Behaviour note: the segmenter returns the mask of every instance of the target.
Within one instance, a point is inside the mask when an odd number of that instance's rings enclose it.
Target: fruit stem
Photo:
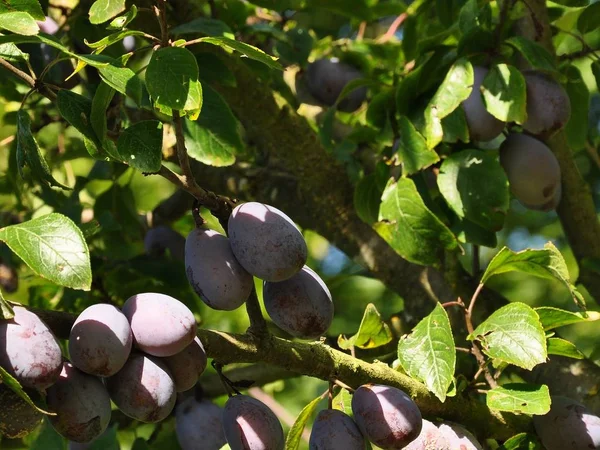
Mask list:
[[[247,330],[246,333],[259,338],[268,335],[267,325],[262,313],[255,288],[253,288],[249,297],[246,302],[246,308],[250,321],[250,325]]]

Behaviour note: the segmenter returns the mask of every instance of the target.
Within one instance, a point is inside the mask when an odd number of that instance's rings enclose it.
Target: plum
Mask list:
[[[284,434],[281,424],[273,412],[263,403],[258,400],[246,395],[236,395],[229,398],[224,408],[223,417],[223,427],[226,438],[232,450],[284,450]]]
[[[569,97],[562,85],[557,82],[548,75],[540,72],[528,71],[523,74],[526,81],[527,97],[526,101],[527,119],[523,125],[524,129],[533,134],[548,137],[558,130],[562,129],[569,119],[571,114],[571,107]]]
[[[329,327],[333,319],[333,304],[330,292],[320,277],[308,266],[304,266],[302,270],[287,280],[276,282],[265,282],[263,292],[264,304],[267,312],[275,324],[293,336],[306,339],[315,338],[324,334]]]
[[[546,209],[558,203],[560,196],[561,171],[557,160],[553,153],[542,141],[525,134],[511,133],[500,147],[500,162],[506,173],[509,181],[511,190],[517,199],[524,205],[530,208]]]
[[[170,296],[158,293],[142,293],[130,297],[123,306],[123,311],[130,324],[136,346],[144,352],[154,356],[164,357],[173,355],[180,352],[192,342],[197,331],[197,327],[193,313],[181,302]]]
[[[102,381],[97,377],[84,373],[68,362],[64,362],[59,380],[47,390],[47,405],[57,416],[49,416],[49,420],[58,433],[72,441],[79,442],[89,442],[103,433],[107,428],[111,415],[111,405],[109,395]]]
[[[180,234],[167,226],[162,225],[148,230],[144,238],[144,246],[146,253],[152,256],[163,256],[167,249],[173,259],[182,261],[184,260],[185,238]]]
[[[254,286],[252,277],[235,258],[228,238],[215,231],[197,228],[193,230],[188,236],[185,243],[185,263],[188,280],[196,292],[207,305],[214,309],[221,310],[233,310],[241,306],[248,298]]]
[[[195,337],[191,344],[177,354],[164,358],[166,364],[174,381],[177,392],[182,392],[192,388],[197,382],[199,377],[205,369],[207,364],[207,356],[203,346],[199,338]]]
[[[70,332],[69,345],[69,353],[72,364],[81,370],[89,374],[105,377],[113,375],[123,367],[130,353],[133,339],[129,322],[123,313],[114,306],[107,304],[96,304],[87,308],[79,315]]]
[[[552,396],[551,410],[545,415],[541,416],[537,415],[533,417],[534,427],[543,444],[547,450],[559,450],[600,449],[600,417],[593,415],[581,404],[569,398],[558,396]]]
[[[0,383],[0,411],[0,435],[12,439],[20,438],[25,436],[34,430],[41,422],[43,418],[42,414],[31,406],[3,383]],[[31,397],[35,396],[34,392],[27,392]]]
[[[474,81],[473,88],[468,98],[462,104],[468,127],[470,137],[472,141],[489,141],[497,137],[505,127],[505,123],[498,119],[488,112],[482,99],[481,90],[481,86],[485,77],[489,71],[487,68],[476,66],[474,68]]]
[[[307,246],[302,234],[290,218],[281,211],[271,206],[255,202],[249,202],[237,206],[232,212],[228,225],[228,231],[231,247],[235,256],[242,266],[251,274],[266,281],[282,281],[291,277],[302,269],[307,259]]]
[[[333,106],[344,88],[349,82],[363,77],[362,73],[354,67],[340,61],[336,58],[329,59],[319,59],[307,66],[305,79],[307,87],[312,96],[320,102],[328,106]],[[341,100],[338,106],[338,110],[346,112],[352,112],[358,109],[366,98],[367,89],[363,86],[355,89]]]
[[[159,359],[139,353],[132,353],[124,367],[116,374],[106,379],[105,381],[110,397],[123,413],[137,420],[148,423],[159,422],[168,416],[174,407],[176,399],[175,383],[165,363]]]
[[[315,420],[310,437],[309,450],[364,450],[366,447],[365,439],[358,427],[351,417],[341,411],[332,409],[327,409],[320,412]]]
[[[354,392],[352,400],[352,409],[355,420],[363,434],[373,443],[384,450],[391,449],[402,449],[419,436],[422,428],[422,418],[419,408],[406,393],[399,389],[384,385],[365,384],[361,386]]]
[[[227,443],[223,429],[222,419],[223,409],[207,400],[198,401],[191,396],[176,406],[176,433],[178,442],[183,450],[219,450]]]
[[[450,449],[471,450],[483,450],[482,446],[470,432],[460,425],[450,422],[442,422],[438,427],[439,430],[447,441],[448,441]]]
[[[444,435],[440,430],[437,425],[427,420],[423,419],[423,425],[419,436],[406,447],[405,450],[450,450],[459,449],[464,450],[459,446],[452,447]]]
[[[36,315],[23,307],[15,306],[14,311],[15,315],[12,319],[0,320],[0,364],[6,371],[17,379],[23,386],[38,389],[44,389],[55,383],[59,378],[62,368],[62,356],[60,346],[54,335],[42,320]]]

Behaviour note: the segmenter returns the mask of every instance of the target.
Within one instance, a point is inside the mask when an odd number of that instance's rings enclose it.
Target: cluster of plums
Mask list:
[[[320,277],[305,264],[307,259],[307,246],[300,231],[289,217],[275,207],[255,202],[249,202],[236,206],[228,221],[228,237],[210,229],[196,228],[188,235],[185,245],[185,261],[187,277],[194,290],[207,305],[218,310],[234,310],[246,302],[254,287],[253,276],[263,280],[263,298],[266,311],[276,325],[294,337],[309,339],[321,336],[329,327],[333,319],[333,304],[330,292]]]
[[[193,387],[206,366],[207,358],[200,340],[196,336],[197,326],[192,312],[182,303],[171,297],[156,293],[142,293],[131,297],[125,303],[122,311],[109,304],[98,304],[90,306],[79,315],[72,328],[69,339],[69,362],[63,359],[58,341],[45,324],[33,313],[22,307],[15,307],[15,318],[0,322],[0,365],[25,387],[45,392],[48,409],[56,414],[48,417],[58,433],[75,442],[90,442],[106,430],[111,416],[111,400],[128,416],[144,422],[157,422],[166,418],[174,408],[177,394]],[[25,428],[12,425],[10,420],[4,420],[0,426],[5,434],[15,437],[25,434],[38,424],[41,417],[29,407],[31,419]]]
[[[530,209],[548,211],[557,208],[562,195],[560,166],[554,154],[542,140],[550,136],[564,126],[570,118],[571,108],[569,97],[563,87],[547,74],[534,71],[523,72],[526,83],[526,106],[527,118],[523,125],[524,133],[510,132],[500,147],[500,162],[506,173],[513,194],[523,205]],[[486,110],[481,93],[481,86],[488,72],[487,68],[476,66],[474,70],[474,81],[472,93],[462,104],[472,141],[489,141],[499,136],[507,125],[495,117]]]

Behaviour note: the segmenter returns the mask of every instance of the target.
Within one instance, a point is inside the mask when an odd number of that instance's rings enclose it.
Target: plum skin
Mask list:
[[[462,450],[467,450],[462,448],[459,446],[452,447],[445,436],[440,430],[436,424],[427,420],[423,419],[423,425],[419,436],[405,447],[405,450],[452,450],[458,448]]]
[[[241,306],[248,298],[254,286],[252,276],[242,266],[235,257],[228,238],[213,230],[195,229],[189,233],[185,243],[185,263],[188,280],[195,291],[205,303],[213,309],[222,310],[233,310]]]
[[[223,410],[224,409],[207,400],[197,401],[195,398],[191,397],[178,404],[175,415],[176,419],[176,433],[178,442],[183,450],[219,450],[227,443],[223,429],[222,420]]]
[[[177,392],[182,392],[192,388],[197,382],[199,377],[205,369],[207,364],[207,356],[203,346],[199,338],[195,337],[191,344],[180,352],[164,359],[174,381]]]
[[[181,302],[167,295],[156,293],[141,293],[128,298],[123,307],[123,311],[130,324],[136,347],[144,352],[154,356],[163,357],[171,356],[181,351],[191,343],[196,335],[197,327],[193,313]]]
[[[185,239],[182,235],[170,228],[164,225],[163,225],[148,229],[144,239],[144,247],[147,254],[153,256],[164,256],[165,250],[169,250],[171,257],[176,260],[183,260],[184,258]]]
[[[0,364],[5,370],[19,381],[23,386],[42,390],[54,384],[58,379],[62,370],[62,353],[58,342],[53,334],[44,322],[35,314],[20,306],[13,307],[15,315],[12,319],[0,320]]]
[[[73,365],[85,372],[93,375],[105,377],[113,375],[123,367],[130,353],[133,340],[132,332],[127,319],[123,313],[114,306],[107,304],[96,304],[85,309],[77,318],[70,332],[69,345],[69,354]]]
[[[285,441],[282,426],[273,412],[263,403],[258,400],[246,395],[236,395],[229,398],[224,407],[223,416],[223,429],[231,450],[283,450]]]
[[[390,449],[402,449],[418,437],[422,428],[422,417],[419,409],[409,396],[398,388],[382,385],[367,384],[361,386],[354,392],[352,400],[352,408],[354,419],[361,431],[371,442],[385,450]]]
[[[527,95],[526,103],[527,113],[527,119],[523,125],[524,129],[533,134],[548,137],[564,127],[571,115],[571,106],[569,97],[562,85],[557,82],[548,75],[540,72],[528,71],[524,73],[526,83]]]
[[[265,282],[263,292],[264,305],[267,312],[277,326],[295,337],[309,339],[318,337],[324,334],[330,326],[333,319],[334,309],[331,295],[326,285],[318,275],[308,266],[304,266],[301,271],[290,278],[280,282]]]
[[[440,431],[449,444],[449,448],[452,449],[458,448],[462,450],[483,450],[483,448],[476,438],[467,430],[465,428],[458,424],[450,422],[443,422],[437,426]]]
[[[232,250],[236,258],[245,269],[251,274],[266,281],[282,281],[289,278],[301,270],[306,262],[308,254],[306,243],[301,233],[292,220],[281,211],[274,207],[256,202],[248,202],[237,206],[232,212],[228,224],[228,233]]]
[[[59,380],[47,390],[47,402],[50,409],[58,415],[49,417],[50,421],[55,429],[62,435],[72,441],[79,442],[89,442],[103,433],[108,426],[111,415],[111,407],[109,395],[101,380],[94,376],[84,373],[66,361],[63,366]]]
[[[309,447],[310,450],[364,450],[366,447],[365,439],[358,427],[351,417],[341,411],[333,409],[328,409],[320,412],[315,420],[310,436]]]
[[[133,353],[121,371],[105,380],[106,386],[113,402],[128,416],[140,421],[150,423],[159,422],[168,416],[175,406],[176,396],[175,384],[165,363],[159,359],[139,353]]]

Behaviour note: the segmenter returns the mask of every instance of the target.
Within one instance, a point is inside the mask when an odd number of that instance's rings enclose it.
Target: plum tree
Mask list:
[[[151,355],[162,357],[171,356],[181,351],[191,343],[196,335],[197,327],[193,313],[181,302],[170,296],[158,293],[141,293],[128,298],[123,307],[123,312],[129,321],[135,344],[141,350]]]
[[[236,395],[229,398],[224,407],[223,418],[223,427],[227,441],[232,450],[284,450],[284,435],[282,427],[276,416],[265,404],[254,398],[246,395]]]
[[[69,341],[69,353],[72,364],[84,372],[94,375],[105,377],[113,375],[123,367],[130,353],[133,339],[129,322],[123,313],[114,306],[107,304],[96,304],[85,309],[77,318],[71,330]]]
[[[533,417],[534,427],[542,442],[547,450],[600,449],[600,418],[588,412],[585,406],[571,399],[560,396],[552,396],[551,410],[543,416],[537,415]]]
[[[35,429],[43,419],[43,415],[31,406],[3,383],[0,386],[0,414],[0,436],[4,436],[10,439],[15,439],[25,436]],[[29,396],[33,396],[33,392],[28,392]]]
[[[205,303],[212,308],[219,310],[234,310],[243,304],[249,296],[254,286],[252,277],[242,266],[235,257],[228,238],[215,231],[197,228],[191,231],[185,242],[185,263],[188,280],[196,292]]]
[[[302,270],[287,280],[276,282],[264,282],[263,297],[266,311],[276,325],[293,336],[306,339],[315,338],[324,334],[329,327],[333,319],[333,304],[330,292],[321,278],[308,266],[304,266]]]
[[[500,162],[506,173],[510,184],[511,191],[520,202],[526,207],[546,210],[557,204],[560,199],[560,192],[561,174],[560,167],[556,158],[550,149],[542,142],[535,138],[525,134],[511,133],[500,147]]]
[[[174,230],[167,226],[161,225],[161,226],[150,228],[144,237],[144,246],[146,253],[152,256],[163,256],[167,250],[174,259],[179,260],[184,260],[185,239],[183,236]]]
[[[15,306],[14,311],[15,315],[12,319],[0,320],[0,364],[7,372],[13,376],[24,386],[39,389],[44,389],[50,386],[58,380],[62,369],[62,356],[60,346],[54,335],[42,320],[36,315],[23,307]]]
[[[344,88],[349,82],[363,77],[362,73],[354,67],[340,61],[335,58],[329,59],[319,59],[308,65],[305,75],[306,84],[310,93],[319,101],[328,106],[333,106]],[[363,86],[354,90],[339,102],[338,109],[345,112],[352,112],[358,109],[366,98],[367,89]]]
[[[111,415],[111,407],[109,395],[102,381],[97,377],[84,373],[69,363],[65,361],[58,381],[47,390],[47,403],[50,409],[55,412],[57,416],[49,416],[50,421],[55,429],[62,435],[75,442],[89,442],[103,433],[106,429],[109,423]]]
[[[462,102],[462,107],[464,111],[468,127],[471,140],[476,141],[489,141],[500,135],[506,124],[501,121],[488,112],[482,99],[481,90],[481,86],[485,77],[489,71],[488,69],[480,66],[474,66],[474,82],[472,90],[468,98]]]
[[[422,425],[422,418],[419,408],[406,393],[399,389],[393,387],[382,385],[367,384],[361,386],[354,392],[352,400],[352,408],[354,419],[362,432],[369,440],[382,449],[401,449],[417,438],[421,431]]]
[[[526,101],[527,119],[523,126],[524,129],[533,134],[546,137],[563,128],[568,121],[571,115],[571,106],[569,97],[562,85],[546,74],[534,71],[528,71],[523,74],[526,81],[527,97]]]
[[[180,352],[174,355],[164,358],[166,364],[174,381],[177,392],[182,392],[192,388],[197,382],[199,377],[205,369],[207,364],[207,357],[203,346],[199,338],[195,337],[191,344],[190,344]]]
[[[474,450],[483,450],[482,446],[470,432],[460,425],[452,422],[442,422],[438,427],[440,431],[449,444],[449,449]]]
[[[224,409],[207,400],[197,401],[194,397],[190,397],[178,404],[176,408],[176,431],[177,439],[182,450],[219,450],[227,443],[223,429],[222,415]]]
[[[421,431],[417,438],[405,447],[406,450],[450,450],[459,449],[464,450],[459,446],[451,446],[446,437],[440,430],[437,425],[427,420],[423,419],[423,423]]]
[[[256,202],[249,202],[237,206],[232,212],[228,225],[228,233],[233,253],[242,266],[251,274],[266,281],[281,281],[289,278],[299,271],[307,261],[307,246],[302,234],[290,218],[281,211],[271,206]]]
[[[174,407],[176,399],[175,383],[165,363],[159,359],[139,353],[132,353],[124,367],[116,374],[106,379],[105,381],[110,397],[123,413],[137,420],[144,422],[158,422],[167,417]]]
[[[327,409],[320,412],[316,418],[311,432],[309,446],[310,450],[364,450],[366,447],[365,439],[358,427],[351,417],[341,411],[333,409]]]

